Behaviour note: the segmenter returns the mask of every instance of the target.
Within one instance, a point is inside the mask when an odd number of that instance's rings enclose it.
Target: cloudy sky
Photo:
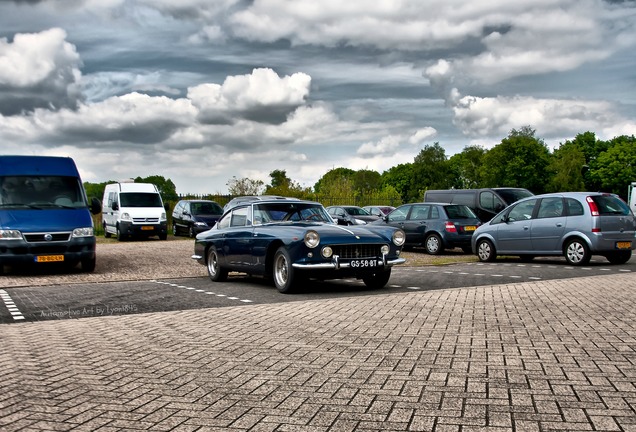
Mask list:
[[[636,134],[636,6],[635,0],[346,0],[4,0],[0,2],[0,140],[3,154],[40,154],[73,156],[85,180],[94,183],[139,176],[160,175],[173,180],[179,193],[226,193],[229,179],[247,177],[269,183],[271,170],[281,169],[302,186],[310,187],[330,169],[339,167],[383,171],[400,163],[410,163],[423,147],[439,141],[449,157],[471,144],[493,147],[513,129],[529,125],[551,148],[581,132],[592,131],[601,139]]]

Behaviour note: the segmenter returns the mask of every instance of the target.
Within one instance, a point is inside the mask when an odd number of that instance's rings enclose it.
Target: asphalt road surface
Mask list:
[[[370,290],[360,281],[353,279],[326,282],[310,281],[297,293],[288,295],[279,293],[270,283],[261,278],[239,275],[231,276],[227,282],[214,283],[206,277],[119,282],[8,288],[0,289],[0,323],[51,320],[78,319],[101,316],[121,315],[260,304],[267,304],[339,297],[350,297],[413,291],[423,291],[475,286],[491,285],[627,273],[636,272],[636,257],[623,265],[611,265],[601,257],[594,257],[588,266],[580,267],[568,266],[562,258],[538,258],[529,264],[513,260],[490,263],[461,263],[441,266],[395,267],[388,285],[381,290]]]

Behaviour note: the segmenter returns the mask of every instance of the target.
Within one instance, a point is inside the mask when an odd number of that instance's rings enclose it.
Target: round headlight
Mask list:
[[[314,248],[319,245],[320,241],[320,237],[318,233],[315,231],[311,230],[306,232],[304,239],[305,245],[309,248]]]
[[[401,246],[404,244],[405,240],[405,235],[404,231],[400,230],[396,230],[393,234],[392,238],[393,242],[396,246]]]
[[[388,255],[390,250],[389,246],[387,245],[382,245],[381,249],[381,253],[384,255]]]
[[[331,247],[327,246],[325,246],[322,250],[322,256],[325,258],[329,258],[333,255],[333,251]]]

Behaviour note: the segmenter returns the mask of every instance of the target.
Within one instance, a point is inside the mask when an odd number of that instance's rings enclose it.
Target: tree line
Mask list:
[[[636,179],[636,137],[623,135],[606,141],[597,139],[593,132],[582,133],[551,151],[542,139],[535,136],[535,131],[528,125],[518,130],[514,129],[498,144],[490,149],[474,145],[465,147],[461,152],[448,157],[444,149],[438,142],[424,147],[411,162],[397,165],[381,173],[371,170],[354,170],[346,168],[334,168],[323,175],[313,187],[304,187],[288,177],[285,170],[270,171],[270,185],[255,179],[233,177],[227,183],[229,194],[220,201],[233,196],[262,194],[288,196],[317,201],[325,205],[340,204],[379,204],[398,205],[403,203],[422,201],[425,190],[432,189],[499,187],[523,187],[536,194],[563,191],[603,191],[617,194],[626,199],[628,185]],[[153,176],[134,180],[157,184],[165,202],[174,202],[189,195],[178,195],[173,181],[160,176]],[[105,185],[111,182],[96,184],[85,183],[87,194],[101,198]],[[212,199],[220,195],[197,196]]]

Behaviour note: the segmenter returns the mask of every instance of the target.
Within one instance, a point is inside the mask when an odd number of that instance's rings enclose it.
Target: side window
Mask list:
[[[480,207],[487,210],[494,212],[498,212],[505,207],[504,203],[493,193],[489,191],[485,191],[480,193],[479,202],[480,200]]]
[[[558,217],[563,216],[564,212],[563,202],[561,198],[557,197],[558,198],[545,198],[541,200],[538,211],[537,218],[547,218]]]
[[[402,207],[398,208],[389,214],[387,221],[392,222],[402,221],[406,220],[406,217],[410,208],[410,206],[404,206],[406,207]]]
[[[439,219],[440,216],[438,207],[436,206],[432,206],[431,208],[430,215],[430,219]]]
[[[220,229],[226,228],[230,226],[230,221],[232,216],[232,212],[229,212],[217,222],[216,226],[219,230]]]
[[[409,219],[412,220],[420,220],[427,219],[429,218],[430,206],[428,205],[414,205],[412,208],[411,213]]]
[[[248,208],[246,207],[242,207],[236,209],[232,211],[230,226],[233,227],[245,226],[247,221],[247,212]]]
[[[566,204],[568,211],[568,215],[572,216],[576,216],[583,215],[584,213],[584,209],[582,205],[578,200],[571,198],[567,198],[566,200]]]
[[[522,202],[514,206],[508,213],[508,220],[511,222],[517,221],[528,220],[532,218],[534,207],[537,201],[536,199],[526,201]]]
[[[451,203],[455,204],[468,205],[466,206],[473,207],[474,205],[474,196],[473,192],[457,192],[454,196]]]

